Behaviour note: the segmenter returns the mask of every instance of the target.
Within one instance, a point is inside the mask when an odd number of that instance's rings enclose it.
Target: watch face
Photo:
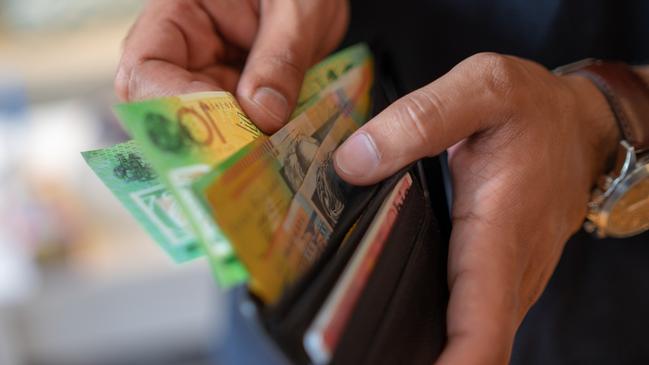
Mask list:
[[[645,176],[645,178],[639,180],[629,187],[617,201],[613,205],[608,217],[607,228],[608,234],[612,236],[622,237],[635,235],[649,229],[649,177]]]

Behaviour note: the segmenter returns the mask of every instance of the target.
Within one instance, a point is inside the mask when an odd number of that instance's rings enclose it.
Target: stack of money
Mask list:
[[[365,45],[357,45],[333,55],[307,71],[296,109],[285,126],[271,136],[264,135],[243,112],[232,95],[226,92],[199,93],[118,105],[115,111],[133,140],[104,149],[82,153],[88,164],[165,251],[178,263],[207,255],[217,281],[225,288],[247,282],[253,292],[267,303],[276,301],[282,292],[313,264],[322,251],[345,205],[345,198],[331,163],[332,153],[339,144],[369,118],[370,92],[373,74],[371,54]]]

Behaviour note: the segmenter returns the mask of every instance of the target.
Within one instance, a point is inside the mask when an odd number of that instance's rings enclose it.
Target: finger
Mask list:
[[[305,71],[311,62],[313,46],[311,40],[311,35],[307,33],[301,23],[303,18],[301,13],[300,2],[289,0],[267,1],[261,0],[260,5],[260,26],[258,34],[250,53],[237,90],[238,100],[248,115],[264,131],[271,132],[280,128],[286,121],[296,102]]]
[[[250,50],[254,42],[259,26],[259,0],[214,0],[204,1],[197,1],[206,11],[212,17],[217,29],[218,34],[222,36],[230,44],[242,50]]]
[[[115,81],[115,90],[122,100],[139,99],[150,96],[156,96],[151,91],[159,91],[166,95],[180,90],[197,91],[190,84],[195,83],[204,85],[211,84],[211,89],[220,88],[221,79],[230,79],[230,75],[219,77],[212,80],[204,77],[215,74],[212,69],[209,73],[202,72],[235,56],[225,45],[222,39],[216,36],[212,19],[205,9],[199,6],[199,2],[191,0],[160,0],[150,2],[132,29],[124,44],[124,48]],[[176,85],[176,88],[167,90],[160,86]],[[170,64],[160,68],[160,62]],[[141,73],[144,69],[147,73]]]
[[[338,150],[335,155],[335,164],[338,174],[350,183],[363,185],[379,181],[419,158],[436,154],[465,138],[493,126],[496,122],[507,118],[509,101],[505,101],[504,95],[509,93],[512,78],[510,69],[515,68],[506,57],[488,54],[482,54],[471,58],[461,63],[448,73],[434,82],[400,99],[391,105],[352,135]]]
[[[213,66],[203,71],[203,73],[192,73],[182,68],[167,62],[155,60],[149,60],[139,65],[135,66],[129,79],[129,95],[127,100],[137,100],[198,92],[220,90],[233,90],[236,86],[239,75],[238,71],[225,66]],[[164,78],[159,76],[164,74]]]
[[[519,285],[515,275],[507,274],[518,270],[512,266],[518,264],[506,241],[510,234],[476,220],[477,219],[455,219],[451,242],[449,260],[449,286],[451,292],[447,315],[447,344],[436,365],[466,364],[508,364],[514,335],[519,322],[520,313],[517,292]]]

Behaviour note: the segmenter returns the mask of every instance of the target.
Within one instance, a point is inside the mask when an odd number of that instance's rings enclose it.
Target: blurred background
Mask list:
[[[112,80],[118,59],[121,42],[142,5],[142,0],[0,0],[0,364],[207,364],[209,345],[219,334],[221,301],[205,259],[177,266],[153,242],[85,164],[79,152],[111,145],[127,138],[112,114],[111,106],[117,102],[112,89]]]

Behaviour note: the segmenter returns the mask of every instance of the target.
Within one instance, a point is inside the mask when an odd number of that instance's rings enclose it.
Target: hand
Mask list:
[[[350,183],[367,184],[381,180],[411,162],[423,157],[437,154],[450,147],[449,160],[453,180],[454,200],[452,212],[453,228],[449,252],[448,282],[451,293],[447,316],[448,343],[437,364],[506,364],[510,356],[514,335],[524,316],[542,292],[558,261],[566,241],[580,226],[584,218],[590,191],[597,177],[604,172],[608,157],[614,154],[619,136],[614,119],[603,96],[589,80],[576,76],[558,77],[535,63],[513,57],[493,54],[479,54],[464,61],[440,79],[402,98],[370,121],[346,141],[335,154],[336,171]]]
[[[264,132],[271,132],[282,127],[295,105],[305,70],[336,47],[343,36],[348,22],[348,2],[344,0],[158,0],[149,2],[127,37],[115,81],[115,89],[122,100],[130,100],[201,91],[226,90],[234,93],[246,113]]]

